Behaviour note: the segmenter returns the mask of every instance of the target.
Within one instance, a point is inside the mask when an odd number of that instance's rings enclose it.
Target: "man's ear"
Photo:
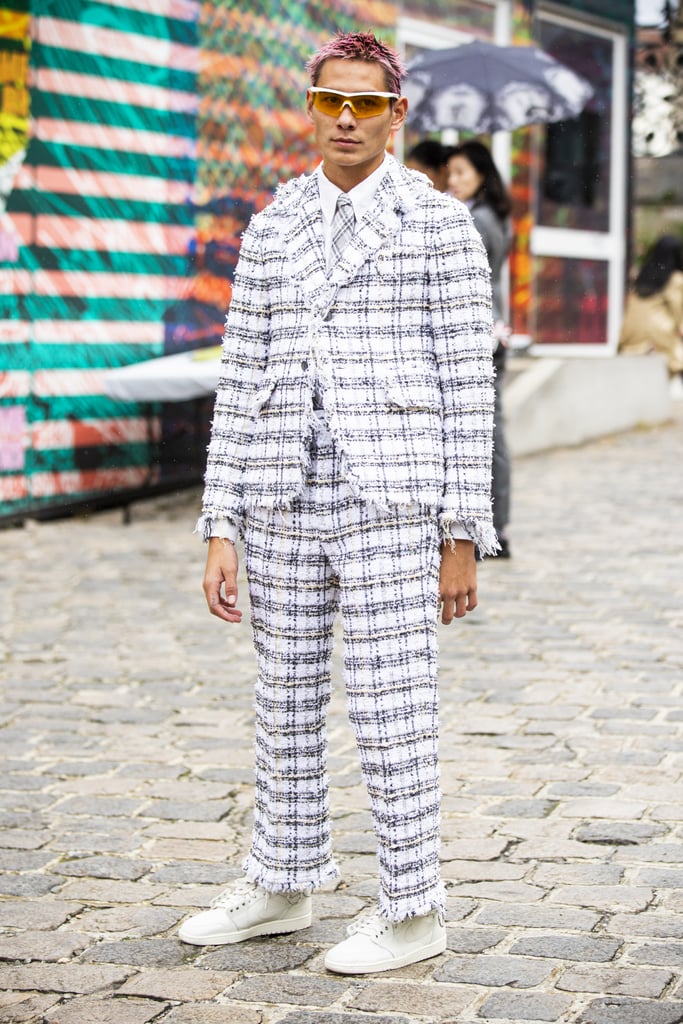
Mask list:
[[[306,98],[306,114],[308,119],[312,124],[313,120],[312,110],[313,108],[313,102],[312,95],[307,89]]]
[[[391,131],[396,131],[401,128],[405,121],[408,110],[408,101],[406,97],[402,97],[394,102],[392,112]]]

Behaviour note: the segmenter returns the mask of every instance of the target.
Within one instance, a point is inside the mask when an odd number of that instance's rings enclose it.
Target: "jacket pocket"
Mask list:
[[[394,248],[389,247],[378,252],[375,259],[375,265],[379,273],[383,277],[395,279],[407,273],[423,273],[426,256],[424,247],[406,245]]]
[[[263,408],[268,402],[278,383],[278,377],[271,375],[266,375],[259,384],[253,395],[250,405],[250,414],[253,418],[257,417]]]
[[[405,412],[425,410],[441,410],[441,404],[438,386],[423,379],[417,380],[400,380],[396,378],[388,378],[385,383],[386,402],[388,411],[393,412]]]

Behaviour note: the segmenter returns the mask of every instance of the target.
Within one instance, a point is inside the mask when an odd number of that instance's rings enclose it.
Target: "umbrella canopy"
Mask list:
[[[587,81],[540,49],[532,46],[502,46],[482,41],[476,41],[451,48],[423,52],[408,65],[409,75],[403,93],[409,99],[408,127],[420,132],[439,131],[450,128],[481,134],[501,130],[509,131],[528,124],[558,121],[577,116],[594,93]]]

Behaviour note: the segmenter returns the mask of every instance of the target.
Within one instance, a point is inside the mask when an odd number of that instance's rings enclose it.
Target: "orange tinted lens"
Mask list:
[[[315,92],[313,95],[313,105],[322,112],[331,116],[337,116],[341,111],[344,101],[344,97],[334,93],[322,92]]]
[[[338,116],[344,106],[348,103],[355,117],[361,119],[378,115],[387,108],[389,98],[370,94],[366,94],[350,97],[331,92],[318,92],[313,94],[313,105],[320,111],[330,116]]]
[[[388,97],[367,94],[354,97],[350,104],[356,117],[361,118],[375,116],[383,112],[386,108],[389,102]]]

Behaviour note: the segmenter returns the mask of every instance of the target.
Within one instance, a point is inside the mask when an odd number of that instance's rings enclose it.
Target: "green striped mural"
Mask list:
[[[199,4],[193,0],[88,0],[41,0],[40,4],[10,0],[9,6],[27,29],[21,41],[4,34],[4,47],[31,44],[31,137],[7,198],[1,270],[2,333],[0,343],[0,431],[6,455],[0,463],[0,514],[71,503],[81,498],[146,484],[160,476],[159,447],[165,426],[159,408],[112,401],[103,393],[103,374],[107,369],[173,351],[193,273],[191,258],[195,238],[193,188],[196,175],[196,136]],[[0,22],[0,34],[12,26],[8,16]]]

